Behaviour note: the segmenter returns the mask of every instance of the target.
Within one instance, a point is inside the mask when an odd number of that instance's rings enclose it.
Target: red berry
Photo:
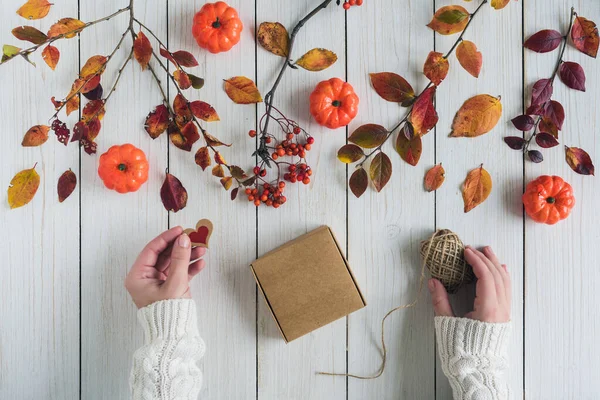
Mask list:
[[[350,4],[346,2],[346,3],[343,4],[343,6],[344,10],[348,10],[350,8]]]
[[[249,188],[246,188],[245,191],[246,195],[250,195],[252,192],[253,191]]]
[[[279,182],[278,186],[280,186],[278,187],[282,189],[286,186],[285,182],[281,181],[282,182]]]
[[[261,203],[259,199],[255,199],[254,201],[254,205],[256,206],[260,206]]]
[[[288,140],[292,140],[293,139],[293,135],[292,133],[288,133],[286,136],[287,141]]]
[[[307,175],[307,177],[306,177],[301,181],[306,185],[310,183],[310,179]]]
[[[267,137],[265,140],[266,143],[269,144],[270,144],[272,140],[271,137]]]
[[[253,201],[254,200],[254,196],[253,195],[249,195],[248,198],[249,201]]]
[[[257,166],[255,166],[253,170],[253,172],[256,176],[257,175],[260,173],[260,168]]]
[[[301,133],[301,131],[300,127],[296,126],[293,131],[295,133],[293,134],[297,134]]]
[[[277,153],[279,156],[283,156],[287,153],[286,152],[284,149],[280,148],[281,149],[278,149]]]
[[[307,143],[309,144],[313,144],[315,140],[314,137],[310,137],[307,139]]]
[[[253,138],[255,137],[257,133],[256,132],[255,130],[250,130],[249,132],[249,136]]]
[[[278,203],[273,203],[273,207],[275,208],[279,208],[280,206],[280,204]]]
[[[273,153],[272,155],[272,159],[275,160],[277,160],[279,156],[278,155],[277,153]]]
[[[266,176],[267,173],[265,169],[262,169],[260,172],[260,176],[262,177]]]

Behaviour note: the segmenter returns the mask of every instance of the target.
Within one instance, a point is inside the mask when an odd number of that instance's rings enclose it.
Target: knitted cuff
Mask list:
[[[138,310],[138,318],[143,328],[146,344],[150,343],[159,338],[179,340],[185,335],[198,336],[198,332],[196,308],[194,300],[188,299],[174,299],[158,301]]]
[[[441,358],[447,360],[458,355],[482,355],[495,356],[503,358],[507,356],[507,348],[510,332],[510,322],[504,323],[487,323],[475,320],[465,318],[447,317],[435,317],[435,323],[437,342]]]

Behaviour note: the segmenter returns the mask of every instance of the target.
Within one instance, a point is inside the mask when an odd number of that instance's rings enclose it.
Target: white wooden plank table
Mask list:
[[[393,316],[386,327],[390,357],[383,377],[369,381],[317,376],[315,370],[371,374],[379,368],[379,321],[391,307],[411,301],[416,295],[420,269],[419,242],[437,228],[453,228],[467,244],[491,244],[513,274],[513,333],[510,345],[510,384],[516,399],[596,399],[600,397],[600,354],[596,343],[600,328],[595,288],[600,280],[600,229],[595,209],[600,190],[595,178],[576,175],[565,163],[562,146],[546,151],[543,164],[528,163],[502,143],[502,136],[517,134],[509,121],[527,106],[533,81],[550,75],[558,54],[538,54],[521,50],[524,39],[542,28],[566,30],[571,5],[582,15],[600,23],[600,2],[593,0],[521,0],[498,12],[486,7],[472,24],[464,39],[475,41],[485,61],[479,80],[469,76],[452,56],[450,73],[439,89],[436,106],[440,119],[436,129],[423,139],[424,150],[418,167],[408,166],[386,145],[394,167],[393,179],[379,195],[371,189],[359,200],[344,185],[350,170],[334,157],[349,132],[365,122],[391,126],[404,116],[402,109],[379,98],[370,85],[368,73],[392,71],[406,77],[418,91],[427,83],[420,71],[429,50],[447,52],[456,36],[441,37],[425,26],[437,7],[460,3],[472,11],[478,5],[455,0],[370,0],[346,13],[333,4],[310,21],[297,37],[294,58],[314,47],[330,48],[340,56],[336,65],[319,73],[288,70],[276,97],[277,107],[306,127],[317,140],[307,159],[315,171],[310,185],[288,188],[288,203],[279,210],[260,208],[241,200],[231,203],[216,179],[195,166],[192,155],[174,148],[164,136],[152,142],[142,128],[145,115],[161,100],[150,74],[131,63],[109,104],[98,141],[100,154],[113,144],[130,142],[145,151],[152,166],[148,182],[138,192],[124,196],[106,190],[97,176],[97,160],[71,146],[66,148],[52,138],[40,148],[20,148],[21,137],[30,126],[45,122],[53,112],[50,96],[64,96],[81,64],[91,55],[109,53],[125,28],[126,14],[82,32],[79,39],[60,41],[61,61],[53,73],[36,54],[37,69],[18,59],[0,66],[0,110],[2,118],[1,183],[6,187],[15,173],[36,163],[43,182],[34,200],[25,207],[10,211],[5,199],[0,211],[4,234],[0,249],[3,256],[0,309],[0,399],[127,399],[130,358],[143,339],[134,307],[122,282],[139,249],[153,236],[173,225],[191,226],[202,217],[212,218],[216,228],[207,257],[208,268],[195,280],[192,291],[198,303],[200,331],[209,348],[201,364],[205,378],[201,399],[451,399],[451,393],[436,356],[433,316],[426,293],[416,307]],[[205,87],[189,96],[213,104],[222,120],[207,126],[210,132],[233,145],[224,155],[244,167],[251,168],[255,144],[246,133],[255,127],[265,107],[233,105],[222,90],[222,80],[240,74],[254,79],[265,95],[282,61],[255,44],[255,29],[262,21],[278,21],[290,28],[319,1],[229,0],[239,11],[245,27],[240,44],[228,53],[213,55],[198,48],[190,34],[192,17],[205,1],[136,1],[137,15],[174,49],[190,50],[201,63],[193,72],[206,79]],[[332,227],[345,250],[369,306],[286,346],[258,293],[247,265],[256,257],[324,223]],[[600,107],[600,68],[596,61],[568,47],[565,58],[582,64],[587,74],[587,93],[574,92],[557,81],[554,97],[564,105],[567,115],[560,143],[585,148],[596,161],[600,160],[597,111]],[[523,216],[520,197],[525,183],[541,174],[558,174],[572,184],[578,201],[571,218],[553,227],[538,225]],[[328,131],[315,124],[308,111],[308,96],[318,82],[335,76],[349,80],[361,98],[360,113],[347,130]],[[477,139],[448,139],[453,116],[466,98],[483,93],[501,95],[505,113],[492,133]],[[70,16],[92,21],[126,5],[122,0],[88,1],[66,0],[56,3],[47,18],[30,24],[43,30],[60,17]],[[492,175],[495,188],[486,203],[464,215],[460,187],[467,172],[482,163]],[[175,214],[165,211],[158,192],[166,169],[180,179],[189,191],[188,207]],[[2,18],[1,43],[17,44],[9,30],[26,22],[14,13],[20,2],[0,0]],[[446,169],[446,184],[436,193],[424,193],[421,184],[426,169],[441,161]],[[55,181],[69,167],[78,175],[78,189],[66,202],[58,204]],[[112,81],[129,48],[121,48],[105,74],[104,82]],[[467,293],[454,297],[458,309],[466,309]],[[75,112],[67,121],[72,125],[77,118]]]

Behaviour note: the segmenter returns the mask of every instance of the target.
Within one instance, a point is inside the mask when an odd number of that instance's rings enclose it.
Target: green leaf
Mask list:
[[[354,131],[348,139],[351,142],[364,148],[374,148],[384,143],[388,135],[388,131],[382,126],[374,124],[367,124],[361,126]]]
[[[196,89],[201,89],[204,85],[204,79],[189,73],[187,74],[191,82],[193,88]]]
[[[9,45],[4,45],[3,48],[3,55],[1,60],[0,63],[3,63],[17,55],[21,49],[15,46]]]
[[[454,24],[458,23],[462,21],[469,16],[462,11],[457,9],[454,9],[452,10],[445,11],[438,15],[436,18],[440,21],[447,24]]]

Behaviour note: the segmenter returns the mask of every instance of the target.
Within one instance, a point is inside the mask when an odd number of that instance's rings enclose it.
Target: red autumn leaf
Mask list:
[[[551,97],[553,93],[553,81],[550,79],[539,79],[533,86],[532,90],[532,94],[531,105],[541,105],[547,102]],[[531,114],[529,110],[527,114]]]
[[[42,57],[46,64],[53,70],[55,70],[60,58],[60,51],[55,47],[51,45],[47,45],[42,52]]]
[[[569,166],[577,173],[583,175],[594,175],[595,169],[591,159],[588,153],[581,148],[565,146],[566,156],[566,160]]]
[[[380,125],[372,124],[365,124],[356,129],[350,136],[347,140],[353,143],[364,148],[374,148],[382,144],[386,139],[389,133],[386,128]]]
[[[239,191],[239,187],[234,188],[231,192],[231,194],[230,196],[232,201],[234,201],[237,197]]]
[[[195,163],[201,167],[203,171],[209,166],[211,165],[211,160],[209,152],[208,147],[203,147],[199,148],[195,155]]]
[[[29,0],[24,4],[17,10],[17,14],[26,19],[31,20],[39,19],[43,18],[48,14],[52,4],[46,0]]]
[[[190,103],[190,107],[193,113],[196,117],[208,122],[219,121],[220,119],[215,109],[209,104],[205,102],[197,100]]]
[[[353,163],[359,160],[364,157],[364,151],[358,146],[354,144],[346,144],[339,149],[337,154],[337,158],[342,162],[348,164]]]
[[[44,43],[47,39],[46,34],[31,26],[22,26],[13,29],[12,33],[17,39],[30,42],[37,45]]]
[[[102,120],[105,114],[104,101],[102,100],[94,100],[87,103],[82,112],[82,121],[88,122],[96,118],[99,120]]]
[[[474,77],[478,78],[481,71],[483,59],[481,52],[478,51],[476,46],[472,41],[463,40],[458,46],[456,50],[456,55],[459,62],[464,69]]]
[[[414,99],[415,95],[414,90],[410,84],[402,77],[394,73],[386,72],[380,73],[371,73],[370,76],[372,85],[375,90],[383,99],[387,101],[401,103],[403,107],[408,107]]]
[[[559,143],[556,138],[552,135],[548,133],[542,132],[541,132],[536,135],[536,142],[540,147],[545,148],[550,148],[559,145]]]
[[[160,191],[161,199],[166,210],[176,212],[186,207],[188,196],[187,191],[181,183],[180,180],[171,174],[167,173],[163,184]]]
[[[172,57],[180,66],[185,67],[194,67],[199,65],[198,62],[194,56],[190,53],[186,51],[177,51],[173,53],[172,52]]]
[[[57,110],[63,106],[64,102],[63,101],[55,100],[57,99],[53,96],[51,99],[51,103],[52,102],[55,109],[56,110]]]
[[[577,16],[574,22],[571,32],[571,37],[576,48],[583,53],[591,57],[596,58],[600,42],[597,25],[594,22],[583,17]]]
[[[89,137],[89,128],[86,123],[82,121],[78,121],[73,128],[73,135],[71,139],[71,142],[79,141],[84,140],[92,140],[94,139]]]
[[[438,122],[438,115],[433,104],[433,100],[436,90],[436,86],[426,89],[414,103],[410,117],[410,121],[417,135],[423,135],[429,132]]]
[[[85,152],[89,155],[95,154],[97,151],[97,143],[96,143],[92,140],[85,139],[81,139],[80,143],[83,147]]]
[[[531,130],[535,126],[535,122],[533,118],[531,116],[527,115],[521,115],[512,119],[511,121],[515,127],[517,129],[521,131],[527,131]]]
[[[449,69],[449,64],[447,60],[442,53],[431,51],[428,56],[425,62],[423,69],[423,73],[434,85],[438,86],[446,77],[448,73]]]
[[[71,18],[63,18],[51,26],[48,32],[47,37],[51,38],[59,36],[64,35],[65,38],[72,38],[76,36],[82,29],[85,25],[85,23],[77,19]]]
[[[216,163],[220,165],[222,164],[226,164],[226,162],[222,155],[221,156],[220,152],[215,152],[214,158]]]
[[[572,62],[563,62],[559,69],[559,74],[561,81],[567,85],[570,88],[584,92],[586,91],[585,86],[586,79],[584,71],[582,67],[578,63]]]
[[[44,125],[35,125],[28,130],[24,136],[22,143],[22,147],[32,147],[39,146],[45,143],[48,139],[48,133],[51,127]]]
[[[366,171],[362,168],[358,168],[351,176],[349,180],[349,186],[352,192],[357,198],[361,197],[366,190],[368,186],[368,176]]]
[[[549,119],[544,117],[542,117],[538,126],[538,128],[540,132],[544,132],[550,134],[556,138],[558,138],[558,129],[554,123]]]
[[[203,134],[204,138],[207,143],[207,145],[214,147],[222,146],[231,147],[231,144],[228,144],[224,143],[215,137],[206,132],[203,132]]]
[[[543,156],[541,152],[537,150],[529,150],[527,153],[528,156],[531,161],[535,163],[539,163],[543,162]]]
[[[184,90],[189,89],[192,85],[192,83],[188,75],[182,70],[177,70],[172,74],[181,90]]]
[[[146,131],[152,139],[155,139],[165,132],[168,127],[170,121],[169,111],[165,105],[161,104],[156,107],[151,113],[149,113],[146,119],[144,127]]]
[[[400,134],[404,135],[408,140],[412,140],[413,139],[415,135],[414,132],[414,128],[410,122],[406,122],[402,128],[401,129]]]
[[[98,135],[100,131],[101,127],[101,123],[98,118],[95,118],[88,122],[87,121],[88,131],[88,137],[92,140],[94,140]]]
[[[546,53],[554,50],[558,48],[562,41],[563,37],[561,33],[555,30],[548,30],[542,30],[534,34],[525,41],[524,46],[529,49],[538,53]]]
[[[70,196],[76,187],[77,182],[77,178],[75,174],[69,169],[62,174],[58,180],[57,189],[60,204],[61,203]]]
[[[166,58],[171,62],[174,64],[178,64],[177,63],[169,51],[162,47],[160,49],[160,55]]]
[[[54,120],[51,126],[52,130],[54,131],[58,141],[66,146],[68,144],[70,136],[70,131],[67,127],[66,124],[61,121],[57,119],[55,120]]]
[[[133,46],[134,56],[140,65],[143,71],[146,69],[152,56],[152,46],[150,42],[144,33],[140,31],[137,36],[134,42]]]
[[[426,174],[424,180],[424,186],[426,191],[431,192],[436,190],[440,188],[444,182],[445,178],[445,171],[441,163],[432,167]]]
[[[398,134],[396,142],[395,148],[398,153],[404,161],[413,166],[415,166],[418,164],[422,151],[422,145],[421,136],[415,136],[410,140],[406,138],[403,134]]]
[[[173,102],[173,109],[176,115],[184,120],[188,120],[192,118],[192,113],[188,105],[188,101],[179,93],[175,98]]]
[[[381,191],[389,181],[391,177],[392,173],[392,164],[388,156],[384,152],[379,152],[373,159],[370,166],[370,176],[374,186],[377,192]]]
[[[185,151],[191,151],[193,144],[200,138],[197,127],[193,122],[188,122],[182,129],[172,133],[171,132],[169,136],[173,144],[177,147]]]
[[[554,123],[558,130],[562,130],[563,125],[565,117],[565,112],[563,106],[558,101],[552,100],[547,103],[544,112],[543,116],[548,119]]]
[[[507,136],[509,137],[504,137],[504,140],[507,145],[512,149],[517,150],[522,150],[524,147],[526,142],[525,141],[522,137],[514,136]]]
[[[103,88],[101,84],[98,84],[94,89],[88,92],[84,93],[81,93],[89,100],[98,100],[102,99],[103,93]]]

